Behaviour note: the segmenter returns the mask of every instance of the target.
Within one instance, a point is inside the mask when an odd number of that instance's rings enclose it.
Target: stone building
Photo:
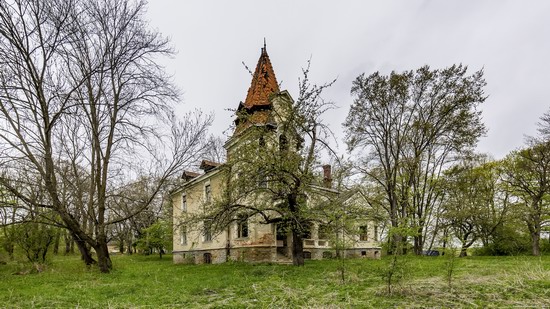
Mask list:
[[[191,224],[182,224],[182,218],[187,214],[198,214],[217,196],[221,195],[228,176],[223,163],[212,162],[204,159],[199,167],[204,173],[184,172],[182,177],[184,182],[179,188],[172,192],[174,222],[173,259],[175,263],[219,263],[232,260],[254,262],[290,262],[292,257],[291,243],[292,239],[287,232],[281,230],[276,223],[265,224],[255,217],[243,218],[232,223],[221,232],[214,233],[208,220]],[[264,126],[276,127],[278,119],[273,110],[292,101],[290,94],[279,89],[273,68],[264,45],[245,100],[238,105],[234,134],[224,145],[229,159],[246,137],[247,132],[251,127]],[[378,258],[380,254],[377,225],[368,220],[357,221],[358,235],[346,235],[345,238],[352,240],[350,247],[346,248],[346,255]],[[313,223],[303,243],[305,258],[318,259],[334,256],[336,252],[330,237],[325,233],[322,225]],[[322,184],[314,187],[312,191],[339,196],[341,203],[366,204],[361,192],[348,193],[344,196],[337,191],[331,188],[331,170],[329,165],[324,165],[324,180]],[[311,199],[313,204],[321,199],[314,196]],[[244,113],[247,117],[241,117]]]

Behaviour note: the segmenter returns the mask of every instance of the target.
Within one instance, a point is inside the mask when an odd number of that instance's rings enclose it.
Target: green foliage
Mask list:
[[[540,259],[531,257],[469,257],[456,264],[452,294],[447,288],[444,279],[445,267],[445,257],[409,257],[407,270],[408,276],[401,291],[389,297],[384,293],[385,287],[378,274],[377,270],[388,262],[386,256],[381,260],[351,259],[347,261],[349,279],[346,285],[340,284],[339,260],[315,261],[306,261],[305,266],[300,268],[284,265],[230,263],[217,265],[173,265],[171,260],[138,255],[113,257],[114,269],[108,276],[96,270],[82,268],[77,256],[53,258],[46,271],[34,274],[16,275],[32,266],[28,263],[9,262],[0,266],[0,303],[16,308],[46,307],[123,308],[157,307],[170,308],[302,308],[381,308],[398,307],[411,308],[442,307],[447,308],[470,307],[550,307],[550,257],[545,256]]]
[[[168,222],[162,221],[158,221],[142,231],[142,236],[137,242],[137,248],[143,252],[147,255],[157,252],[162,260],[162,256],[166,251],[170,251],[172,246],[172,230],[171,226]]]
[[[24,251],[27,259],[31,262],[45,263],[48,251],[53,242],[56,235],[59,231],[58,229],[48,225],[36,222],[27,222],[25,223],[17,224],[15,230],[15,241],[20,248]]]
[[[359,168],[368,182],[381,188],[385,195],[385,208],[394,228],[403,224],[415,228],[414,241],[415,254],[421,254],[431,217],[440,197],[437,190],[440,173],[455,158],[473,149],[485,130],[478,107],[485,101],[483,71],[478,71],[468,76],[466,66],[454,65],[440,70],[432,70],[427,65],[418,69],[400,73],[396,72],[386,75],[376,72],[368,76],[361,74],[353,83],[351,91],[355,98],[344,125],[347,133],[346,140],[350,151],[357,151]],[[403,236],[394,233],[394,241],[398,242]]]
[[[530,238],[527,232],[523,232],[524,228],[519,223],[515,224],[512,222],[508,222],[496,231],[492,238],[491,242],[480,248],[476,248],[472,253],[476,255],[495,256],[512,256],[528,254],[531,250]]]

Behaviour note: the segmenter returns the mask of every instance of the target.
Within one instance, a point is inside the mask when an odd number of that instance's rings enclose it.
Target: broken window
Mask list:
[[[359,234],[360,240],[361,241],[368,241],[368,227],[365,225],[361,226],[360,226],[359,230],[360,236]]]
[[[249,236],[248,217],[245,215],[240,215],[238,221],[238,229],[237,233],[238,238],[245,238]]]

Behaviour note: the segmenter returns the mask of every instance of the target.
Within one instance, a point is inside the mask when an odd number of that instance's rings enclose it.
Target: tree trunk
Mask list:
[[[304,264],[303,242],[302,233],[298,230],[299,231],[292,231],[292,249],[293,265],[298,266],[303,266]]]
[[[535,256],[540,256],[540,234],[536,233],[531,233],[532,243],[532,254]]]
[[[118,245],[120,254],[123,254],[124,252],[125,247],[124,244],[124,239],[122,236],[119,240],[119,244]]]
[[[73,239],[77,246],[80,252],[81,256],[81,258],[87,266],[89,266],[98,263],[93,258],[91,254],[90,250],[87,245],[83,240],[76,238],[73,234]]]
[[[110,258],[108,249],[106,241],[99,239],[97,244],[94,248],[97,254],[97,257],[98,261],[97,261],[99,268],[102,273],[109,273],[112,268],[112,262]]]
[[[53,248],[53,253],[54,255],[58,255],[59,251],[60,241],[61,236],[61,232],[59,231],[58,230],[55,236]]]
[[[419,232],[420,234],[416,236],[414,236],[414,251],[415,255],[419,256],[422,255],[423,251],[424,239],[422,233],[421,235],[422,231],[421,228]]]
[[[461,248],[460,252],[459,257],[466,257],[467,255],[467,250],[468,248],[463,245]]]

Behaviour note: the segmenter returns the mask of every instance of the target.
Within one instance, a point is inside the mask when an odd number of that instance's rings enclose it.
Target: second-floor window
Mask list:
[[[206,203],[210,203],[212,199],[212,195],[211,188],[210,184],[206,184],[204,188],[205,192],[205,201]]]
[[[212,221],[210,220],[206,220],[203,222],[203,226],[204,230],[203,229],[204,242],[207,242],[212,241]]]
[[[187,243],[187,230],[186,226],[181,226],[180,229],[180,244],[182,245],[186,245]]]
[[[182,195],[182,202],[181,206],[182,212],[187,212],[187,202],[186,195]]]

